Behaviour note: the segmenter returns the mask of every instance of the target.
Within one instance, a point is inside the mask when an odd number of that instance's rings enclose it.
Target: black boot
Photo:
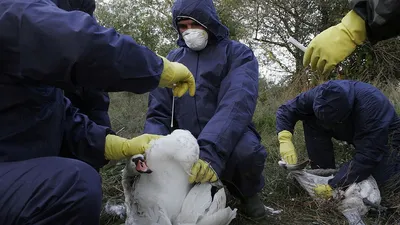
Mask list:
[[[252,219],[257,220],[262,219],[267,216],[267,211],[262,201],[258,195],[257,193],[256,195],[249,197],[246,198],[241,201],[241,207],[244,214],[248,217]]]

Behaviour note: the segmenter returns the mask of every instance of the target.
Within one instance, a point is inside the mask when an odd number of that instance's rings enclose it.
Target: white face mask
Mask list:
[[[199,51],[205,48],[207,44],[208,40],[208,34],[205,30],[201,29],[188,29],[182,33],[183,38],[187,46],[191,49],[197,51]]]

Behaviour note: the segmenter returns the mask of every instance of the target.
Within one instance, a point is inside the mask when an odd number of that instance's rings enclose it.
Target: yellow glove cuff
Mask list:
[[[362,44],[366,39],[367,34],[366,31],[366,27],[365,22],[355,11],[351,10],[351,11],[347,13],[345,17],[342,18],[341,23],[341,24],[345,29],[352,40],[358,45]]]
[[[158,55],[163,61],[163,70],[161,76],[164,79],[160,79],[159,87],[167,87],[172,88],[173,82],[173,78],[172,74],[174,74],[172,70],[171,72],[171,62],[166,58],[162,56]]]
[[[105,151],[104,155],[107,160],[118,160],[128,156],[126,156],[126,149],[130,148],[129,147],[129,144],[128,139],[124,138],[114,135],[108,135],[106,136],[105,147]]]
[[[291,140],[292,136],[292,133],[286,130],[284,130],[278,133],[278,140],[281,142],[279,143]]]

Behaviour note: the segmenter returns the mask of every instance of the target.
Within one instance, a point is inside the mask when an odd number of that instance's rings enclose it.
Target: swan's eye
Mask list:
[[[131,161],[136,164],[137,164],[141,161],[144,161],[144,158],[140,156],[138,156],[133,158],[132,157]]]

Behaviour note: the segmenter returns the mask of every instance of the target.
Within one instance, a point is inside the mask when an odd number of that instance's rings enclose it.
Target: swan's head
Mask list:
[[[131,157],[132,168],[135,167],[137,172],[140,173],[150,173],[153,171],[149,169],[146,163],[144,156],[142,154],[138,154]]]

